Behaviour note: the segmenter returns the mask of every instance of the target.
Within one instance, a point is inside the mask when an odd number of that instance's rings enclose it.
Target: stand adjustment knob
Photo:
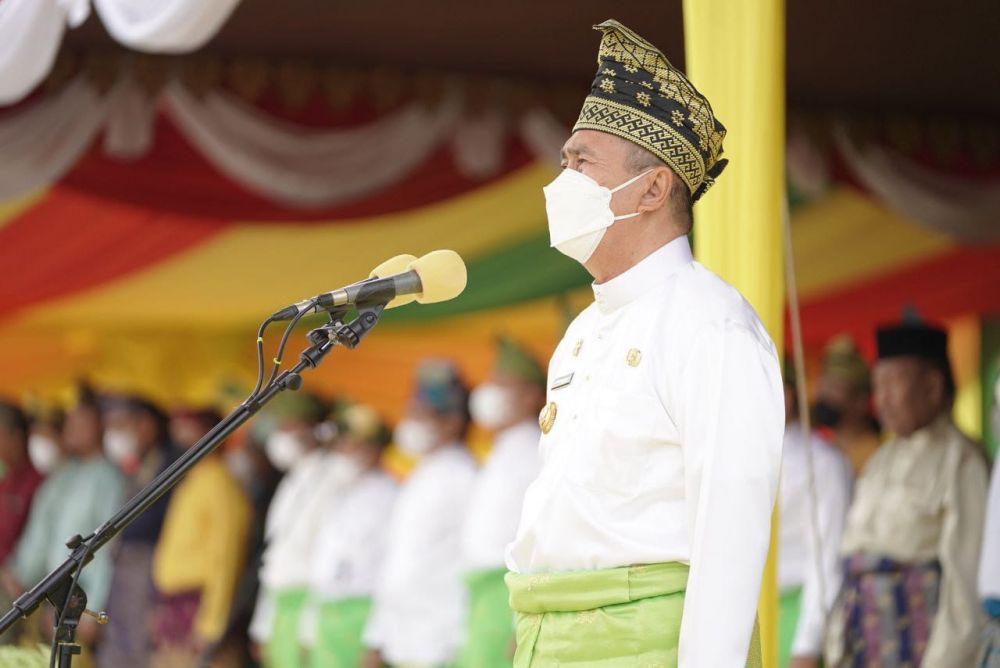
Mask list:
[[[84,609],[83,613],[95,619],[99,625],[106,625],[109,621],[109,617],[107,613],[103,611],[96,612],[88,609]]]

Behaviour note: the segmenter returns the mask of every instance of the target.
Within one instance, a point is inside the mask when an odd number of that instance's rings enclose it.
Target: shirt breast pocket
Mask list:
[[[570,468],[571,479],[584,486],[622,496],[634,496],[643,488],[649,476],[653,450],[659,442],[657,426],[662,407],[653,395],[635,388],[622,388],[611,385],[600,393],[586,429],[581,435],[579,456],[573,459]]]

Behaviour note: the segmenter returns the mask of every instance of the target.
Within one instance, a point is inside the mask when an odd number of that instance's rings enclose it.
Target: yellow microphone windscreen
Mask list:
[[[445,301],[455,298],[465,289],[467,281],[467,272],[465,264],[459,254],[451,250],[438,250],[427,254],[411,263],[408,268],[417,272],[421,280],[423,291],[417,297],[416,302],[424,304]]]
[[[414,255],[406,254],[400,254],[385,261],[371,271],[369,278],[383,278],[408,271],[410,268],[410,264],[417,260]],[[417,299],[417,295],[413,294],[409,294],[396,297],[387,304],[385,308],[390,309],[410,303]]]

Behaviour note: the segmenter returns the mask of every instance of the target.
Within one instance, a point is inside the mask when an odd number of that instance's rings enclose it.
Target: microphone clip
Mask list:
[[[347,324],[342,320],[349,310],[346,306],[328,310],[329,319],[328,323],[309,332],[308,338],[316,346],[328,341],[349,349],[354,349],[369,332],[377,325],[385,308],[385,303],[377,303],[357,306],[357,316]]]

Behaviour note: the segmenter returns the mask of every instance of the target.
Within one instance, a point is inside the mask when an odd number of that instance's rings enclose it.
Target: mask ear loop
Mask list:
[[[618,186],[609,190],[612,194],[631,185],[650,172],[654,169],[651,168],[635,176]],[[618,216],[614,216],[612,221],[617,221],[629,219],[639,216],[640,212],[635,212],[635,213]]]
[[[611,193],[614,193],[625,188],[629,186],[653,170],[653,168],[650,168],[645,171],[633,177],[627,181],[616,187],[610,190]]]

